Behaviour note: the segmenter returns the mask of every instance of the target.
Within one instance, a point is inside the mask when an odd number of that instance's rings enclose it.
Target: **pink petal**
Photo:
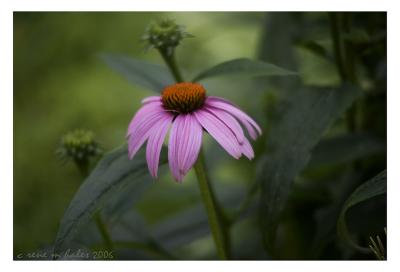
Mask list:
[[[130,123],[128,127],[127,136],[130,134],[131,134],[131,132],[137,125],[139,121],[143,119],[143,117],[153,114],[157,112],[161,112],[165,110],[164,109],[162,106],[161,102],[159,103],[152,103],[143,105],[136,113]]]
[[[178,182],[182,182],[183,178],[192,167],[196,161],[201,147],[202,135],[202,128],[201,126],[192,114],[183,114],[177,116],[173,124],[170,135],[169,146],[169,161],[172,174]]]
[[[223,122],[228,128],[229,127],[236,137],[240,145],[244,142],[244,138],[245,138],[242,127],[240,125],[238,121],[230,114],[223,110],[217,108],[209,107],[204,108],[209,111]]]
[[[230,104],[234,106],[235,106],[234,103],[224,98],[215,96],[207,96],[207,100],[211,100],[216,101],[224,102],[228,104]]]
[[[204,110],[199,110],[193,113],[198,121],[203,127],[230,155],[237,159],[241,157],[241,149],[236,137],[230,129],[219,119],[212,114]]]
[[[170,169],[172,173],[176,180],[181,180],[180,173],[179,175],[178,160],[178,154],[177,150],[178,144],[178,140],[179,130],[183,121],[181,117],[178,115],[174,121],[172,125],[172,127],[170,131],[168,147],[168,158]]]
[[[151,96],[147,97],[140,102],[143,104],[145,104],[153,102],[161,102],[161,96]]]
[[[180,148],[180,156],[178,156],[180,159],[180,172],[186,175],[188,171],[192,168],[198,157],[200,151],[202,140],[203,129],[196,119],[192,114],[188,114],[185,116],[186,120],[186,127],[183,129]]]
[[[250,160],[252,160],[254,157],[254,152],[250,143],[247,138],[244,138],[243,144],[241,146],[241,150],[244,155]]]
[[[212,113],[229,127],[231,130],[235,135],[236,136],[239,143],[242,154],[243,154],[250,160],[254,158],[254,152],[250,143],[244,135],[242,127],[240,125],[236,119],[230,114],[223,110],[222,110],[215,108],[210,107],[206,107],[204,108]]]
[[[141,113],[139,119],[136,115],[129,126],[128,137],[128,142],[129,158],[132,159],[139,149],[147,139],[149,137],[151,130],[159,120],[166,116],[170,116],[170,114],[162,110],[154,110],[146,115]]]
[[[207,97],[206,104],[207,106],[212,107],[218,108],[224,110],[228,112],[234,116],[239,119],[246,128],[247,129],[249,134],[252,139],[256,139],[257,137],[262,134],[261,128],[258,125],[252,118],[235,106],[230,102],[222,98],[216,97],[214,97],[210,96],[212,97]],[[256,128],[257,132],[253,129]],[[258,131],[258,135],[257,134]]]
[[[173,119],[173,115],[165,115],[154,125],[148,139],[146,150],[146,158],[148,166],[150,173],[153,177],[157,178],[159,159],[162,146],[169,127]]]

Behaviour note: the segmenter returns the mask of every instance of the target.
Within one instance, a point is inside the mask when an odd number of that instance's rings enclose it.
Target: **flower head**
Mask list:
[[[128,137],[129,155],[131,159],[147,140],[146,157],[150,173],[153,177],[157,177],[159,158],[163,142],[170,127],[168,146],[168,158],[170,169],[175,179],[180,183],[196,161],[201,147],[203,130],[207,132],[232,156],[237,159],[243,155],[250,159],[254,158],[254,152],[242,128],[241,124],[245,127],[250,137],[254,140],[261,134],[261,129],[255,121],[232,103],[222,98],[206,95],[206,91],[203,86],[197,83],[184,82],[165,87],[161,96],[153,96],[146,98],[142,101],[143,105],[134,116],[128,128]]]
[[[146,29],[144,34],[142,37],[143,41],[147,42],[149,48],[156,48],[167,53],[169,55],[171,55],[174,49],[184,38],[193,37],[190,33],[186,32],[184,26],[176,24],[175,20],[169,19],[163,19],[161,20],[152,22]]]
[[[63,136],[61,141],[60,146],[57,151],[60,157],[66,159],[71,158],[76,161],[86,161],[93,157],[99,156],[102,152],[100,145],[94,138],[94,134],[91,131],[80,129],[69,132]]]

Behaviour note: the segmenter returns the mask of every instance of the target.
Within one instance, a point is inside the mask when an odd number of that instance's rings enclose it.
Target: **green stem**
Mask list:
[[[331,29],[331,34],[333,45],[334,56],[339,75],[341,79],[342,82],[346,81],[346,74],[343,62],[342,44],[342,40],[340,28],[341,28],[340,19],[340,14],[336,12],[328,12],[329,16]]]
[[[170,70],[176,81],[177,82],[182,82],[184,81],[182,76],[176,63],[174,53],[170,54],[170,55],[166,52],[162,50],[159,50],[160,53]]]
[[[331,33],[336,64],[341,80],[342,84],[349,83],[355,86],[359,86],[359,82],[357,78],[356,67],[356,52],[352,42],[349,38],[343,39],[341,32],[350,37],[352,24],[351,13],[332,12],[334,13],[329,13],[331,25]],[[349,133],[354,133],[360,128],[359,112],[362,104],[362,100],[358,100],[346,111],[346,125]],[[349,166],[355,170],[360,169],[361,165],[359,160],[356,160]]]
[[[355,70],[355,59],[353,46],[351,42],[343,39],[342,32],[349,34],[351,33],[351,19],[349,13],[345,13],[331,12],[329,15],[331,27],[331,33],[333,44],[333,48],[337,69],[341,79],[342,84],[349,82],[355,85],[357,84],[357,80]],[[357,128],[357,102],[347,111],[346,116],[347,128],[349,132],[355,132]]]
[[[94,216],[95,221],[98,229],[102,237],[104,244],[108,250],[112,251],[114,247],[113,248],[113,243],[110,235],[106,225],[105,224],[102,219],[101,216],[100,212],[97,212]],[[75,163],[84,179],[89,176],[89,160],[75,160]]]
[[[197,162],[195,163],[194,167],[200,189],[201,195],[207,212],[209,224],[211,229],[213,238],[216,245],[218,255],[220,259],[227,260],[229,257],[228,243],[229,241],[228,233],[225,231],[224,226],[223,214],[216,200],[216,198],[211,185],[209,181],[205,167],[203,152],[200,151]]]
[[[229,235],[227,231],[225,231],[226,221],[223,216],[222,210],[219,206],[207,175],[202,151],[200,151],[197,161],[194,166],[195,172],[197,176],[202,198],[207,212],[209,224],[211,229],[213,238],[216,246],[219,258],[225,260],[229,258]],[[169,54],[165,51],[159,50],[160,53],[170,70],[176,81],[177,82],[184,82],[183,78],[175,61],[174,54]]]
[[[350,41],[345,41],[345,61],[347,69],[348,79],[352,84],[356,86],[360,86],[359,81],[357,77],[356,66],[356,52],[353,43]],[[360,119],[360,113],[362,105],[362,98],[354,102],[353,106],[349,110],[349,115],[351,118],[348,122],[349,131],[353,132],[357,131],[360,127],[361,120]],[[352,22],[351,13],[344,13],[343,18],[343,24],[344,30],[349,36],[351,32]]]
[[[86,179],[88,177],[89,173],[89,160],[86,159],[82,160],[75,159],[74,161],[83,179]]]
[[[357,80],[355,64],[356,62],[354,48],[353,43],[347,39],[344,43],[345,52],[344,59],[346,65],[347,77],[349,81],[353,84],[358,84],[358,80]],[[349,36],[350,36],[351,32],[351,26],[352,22],[351,18],[351,14],[346,12],[347,13],[343,13],[343,28],[345,33]]]

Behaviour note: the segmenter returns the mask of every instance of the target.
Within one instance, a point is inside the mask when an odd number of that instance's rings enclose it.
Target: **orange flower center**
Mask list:
[[[192,112],[202,107],[204,103],[206,96],[206,91],[202,85],[197,83],[186,82],[182,82],[167,87],[163,89],[162,94],[162,99],[163,105],[166,109],[179,112],[180,113],[187,113]]]

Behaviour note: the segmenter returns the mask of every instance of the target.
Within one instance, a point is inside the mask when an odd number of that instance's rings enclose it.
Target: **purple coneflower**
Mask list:
[[[230,155],[237,159],[243,154],[249,159],[254,158],[254,152],[238,121],[246,128],[250,136],[254,141],[261,133],[261,129],[253,119],[230,102],[222,98],[211,96],[206,96],[206,91],[203,86],[197,83],[184,82],[165,87],[161,96],[149,96],[142,101],[143,105],[137,112],[129,125],[128,134],[129,158],[132,159],[139,149],[147,140],[146,157],[150,173],[153,177],[157,177],[158,167],[161,148],[169,128],[171,125],[168,147],[168,160],[171,171],[175,179],[180,182],[195,163],[201,148],[203,129],[211,135]]]

